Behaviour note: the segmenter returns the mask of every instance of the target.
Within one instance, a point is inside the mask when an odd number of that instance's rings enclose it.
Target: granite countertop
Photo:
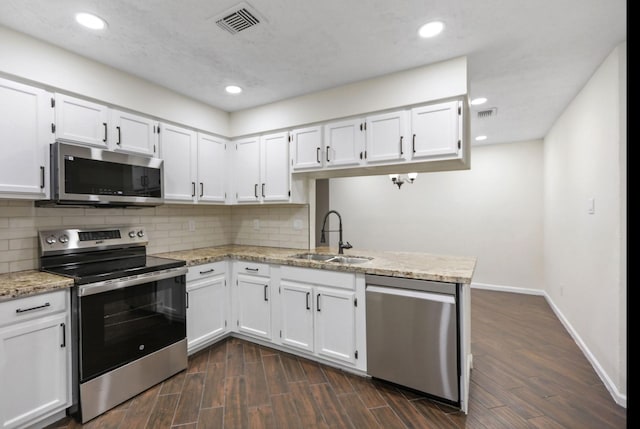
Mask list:
[[[74,283],[73,279],[57,275],[35,270],[29,270],[12,273],[0,274],[0,302],[4,301],[52,291],[71,287]]]
[[[321,269],[438,281],[470,284],[476,264],[476,258],[440,255],[412,252],[390,252],[345,250],[345,256],[359,256],[373,259],[363,263],[353,264],[296,259],[291,256],[302,253],[337,254],[336,250],[325,247],[318,248],[308,251],[300,249],[252,246],[226,245],[189,250],[161,253],[156,256],[186,261],[188,267],[223,260],[227,258],[238,260]],[[73,286],[73,279],[66,277],[34,270],[4,274],[0,274],[0,302],[7,300],[48,292]]]
[[[309,252],[303,249],[280,248],[253,246],[242,246],[230,245],[164,253],[155,255],[162,257],[183,260],[190,266],[219,261],[228,258],[240,260],[322,269],[409,278],[417,279],[470,284],[475,269],[476,257],[449,256],[415,252],[404,252],[353,250],[345,250],[344,256],[358,256],[372,258],[368,262],[353,264],[326,262],[292,258],[292,255],[303,253],[337,254],[337,250],[324,247],[314,249]]]

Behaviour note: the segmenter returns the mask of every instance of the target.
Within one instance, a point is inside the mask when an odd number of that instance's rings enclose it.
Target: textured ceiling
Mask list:
[[[227,111],[235,111],[368,78],[465,55],[468,59],[471,97],[486,96],[489,103],[473,110],[497,107],[497,115],[490,119],[471,119],[471,135],[487,134],[487,144],[542,138],[558,116],[614,47],[626,39],[626,2],[622,0],[429,0],[248,0],[249,4],[265,18],[265,22],[234,35],[220,29],[212,18],[240,2],[235,0],[1,0],[0,5],[0,24],[125,71]],[[109,23],[106,31],[96,33],[77,27],[73,15],[79,11],[94,12]],[[445,32],[433,39],[419,39],[416,32],[423,23],[436,19],[445,22]],[[225,93],[224,86],[235,83],[245,89],[241,95],[232,96]]]

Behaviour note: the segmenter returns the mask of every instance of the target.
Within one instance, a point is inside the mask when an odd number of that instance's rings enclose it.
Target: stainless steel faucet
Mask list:
[[[322,243],[326,242],[325,236],[325,232],[339,232],[339,249],[338,254],[344,254],[343,249],[351,249],[352,245],[348,242],[343,242],[343,232],[341,215],[335,210],[330,210],[325,216],[323,222],[320,241]],[[339,221],[339,230],[325,230],[326,223],[327,219],[331,213],[337,214]]]

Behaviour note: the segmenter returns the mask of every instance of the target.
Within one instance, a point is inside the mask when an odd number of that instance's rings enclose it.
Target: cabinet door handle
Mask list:
[[[121,145],[121,127],[119,126],[116,127],[118,135],[118,139],[116,143],[117,145]]]
[[[261,188],[261,192],[263,199],[265,196],[265,183],[262,183]]]
[[[65,323],[61,323],[60,326],[62,329],[62,342],[60,346],[62,348],[66,347],[66,325]]]
[[[257,200],[258,197],[258,192],[257,187],[258,189],[258,185],[257,182],[254,186],[254,195]]]
[[[43,189],[45,188],[45,168],[44,166],[40,166],[41,179],[40,188]]]
[[[416,152],[415,148],[415,144],[416,134],[413,134],[412,143],[412,153],[415,153]]]
[[[186,308],[189,308],[189,292],[185,292],[186,306]]]
[[[320,304],[320,294],[317,294],[316,299],[316,306],[317,312],[319,312],[321,311]]]
[[[192,182],[192,197],[195,197],[196,193],[196,186],[195,182]]]
[[[400,136],[400,155],[403,155],[403,136]]]
[[[257,268],[253,268],[245,267],[246,272],[247,271],[257,272],[260,270]]]
[[[307,292],[306,295],[306,309],[309,310],[310,310],[310,304],[309,300],[310,296],[310,292]]]
[[[200,197],[203,197],[204,193],[204,189],[203,182],[200,182]]]
[[[329,152],[330,146],[326,146],[326,161],[329,162],[330,162],[329,156]]]
[[[317,163],[321,163],[320,154],[320,149],[321,151],[320,147],[317,147],[317,154],[316,152],[317,158]]]
[[[50,302],[46,302],[42,305],[26,308],[17,308],[16,311],[18,314],[35,310],[45,308],[50,306]]]
[[[264,301],[268,301],[268,297],[267,295],[268,289],[268,285],[265,284],[264,287]]]
[[[216,270],[212,268],[212,269],[207,270],[203,271],[198,272],[202,275],[214,272]]]

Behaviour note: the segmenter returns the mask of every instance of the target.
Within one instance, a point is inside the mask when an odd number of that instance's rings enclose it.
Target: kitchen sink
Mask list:
[[[367,262],[373,258],[367,257],[352,256],[336,255],[327,254],[305,253],[293,255],[292,257],[296,259],[303,259],[313,261],[332,263],[355,264]]]

